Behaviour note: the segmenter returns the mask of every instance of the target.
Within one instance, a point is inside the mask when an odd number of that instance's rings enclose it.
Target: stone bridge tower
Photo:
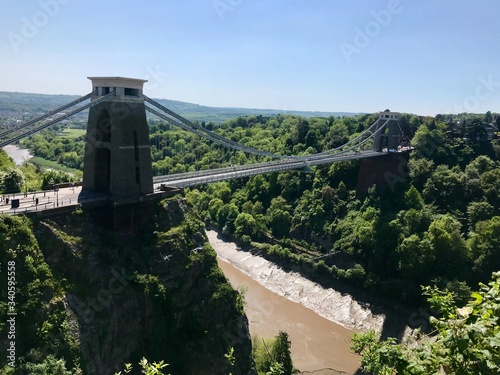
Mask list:
[[[397,150],[400,140],[400,130],[399,123],[401,114],[397,112],[392,112],[388,111],[381,112],[378,120],[376,130],[377,130],[381,127],[387,122],[387,124],[385,128],[375,136],[374,143],[374,150],[380,152],[385,148],[389,150]]]
[[[407,166],[409,159],[409,154],[397,152],[400,144],[401,130],[399,122],[401,117],[400,113],[387,110],[380,113],[377,122],[376,130],[381,130],[375,135],[373,147],[373,150],[379,152],[388,152],[382,157],[362,159],[358,176],[357,191],[361,193],[367,193],[370,187],[375,185],[380,189],[389,189],[393,192],[397,187],[397,183],[404,182],[408,173]]]
[[[150,152],[149,134],[143,97],[143,85],[146,80],[118,77],[88,77],[92,82],[94,92],[93,100],[115,91],[115,96],[91,108],[89,112],[85,150],[83,181],[83,190],[100,193],[108,193],[114,198],[121,198],[136,197],[153,193],[152,170],[152,162]]]

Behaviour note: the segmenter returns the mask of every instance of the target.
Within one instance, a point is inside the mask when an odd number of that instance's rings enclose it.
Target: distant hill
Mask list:
[[[209,122],[220,123],[236,117],[248,115],[256,115],[270,116],[280,114],[294,114],[306,117],[353,116],[358,113],[344,112],[313,112],[305,111],[262,109],[211,107],[194,104],[186,102],[164,99],[153,99],[171,110],[191,120],[197,120],[201,122]],[[11,92],[4,92],[0,91],[0,116],[5,118],[14,117],[19,120],[23,120],[23,114],[28,119],[33,116],[50,111],[74,100],[79,97],[75,95],[54,95],[27,93]],[[83,112],[77,117],[86,118],[86,113]]]

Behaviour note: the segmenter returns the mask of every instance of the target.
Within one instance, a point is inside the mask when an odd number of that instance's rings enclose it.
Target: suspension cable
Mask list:
[[[209,131],[203,127],[192,122],[172,111],[155,101],[144,95],[144,100],[163,112],[174,118],[176,121],[177,126],[181,126],[178,122],[182,123],[190,129],[184,129],[211,140],[219,144],[241,151],[258,155],[271,157],[275,159],[288,158],[292,158],[291,156],[281,155],[259,150],[242,144],[225,138],[214,132]],[[161,117],[167,121],[170,121],[170,118]]]
[[[39,116],[21,124],[14,128],[9,129],[0,133],[0,138],[8,134],[13,133],[24,128],[29,126],[35,123],[43,120],[63,111],[68,108],[73,107],[73,106],[91,98],[95,91],[93,91],[88,94],[77,99],[65,105],[51,111],[43,115]]]
[[[61,116],[56,119],[52,120],[37,127],[28,130],[9,139],[4,140],[0,140],[0,148],[5,146],[13,143],[21,139],[38,132],[51,126],[75,114],[99,104],[108,99],[116,95],[114,90],[108,94],[104,96],[98,98]]]

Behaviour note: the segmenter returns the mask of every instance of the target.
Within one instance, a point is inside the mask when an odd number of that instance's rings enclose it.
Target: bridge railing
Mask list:
[[[26,193],[9,194],[2,196],[0,203],[0,214],[15,215],[25,213],[31,213],[41,211],[57,209],[64,207],[75,206],[86,203],[97,202],[108,200],[110,196],[109,194],[103,193],[84,192],[74,196],[68,197],[59,197],[59,191],[48,190]],[[13,199],[19,201],[19,206],[15,207],[11,205]]]
[[[273,161],[265,163],[255,164],[250,164],[242,167],[237,170],[228,170],[225,168],[203,171],[205,174],[196,173],[190,172],[181,177],[176,174],[168,176],[160,176],[165,178],[161,183],[166,183],[170,186],[182,188],[192,186],[201,185],[206,183],[222,181],[231,179],[247,177],[256,175],[295,169],[299,170],[303,170],[316,165],[327,164],[339,161],[344,161],[381,156],[381,153],[371,150],[366,151],[329,155],[324,155],[323,157],[310,160],[288,161]]]

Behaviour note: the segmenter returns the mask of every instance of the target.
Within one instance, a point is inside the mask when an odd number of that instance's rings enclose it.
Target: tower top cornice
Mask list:
[[[86,77],[93,82],[92,83],[93,87],[115,87],[137,89],[142,90],[144,83],[149,82],[146,80],[133,78],[123,77],[115,76],[117,77]]]

